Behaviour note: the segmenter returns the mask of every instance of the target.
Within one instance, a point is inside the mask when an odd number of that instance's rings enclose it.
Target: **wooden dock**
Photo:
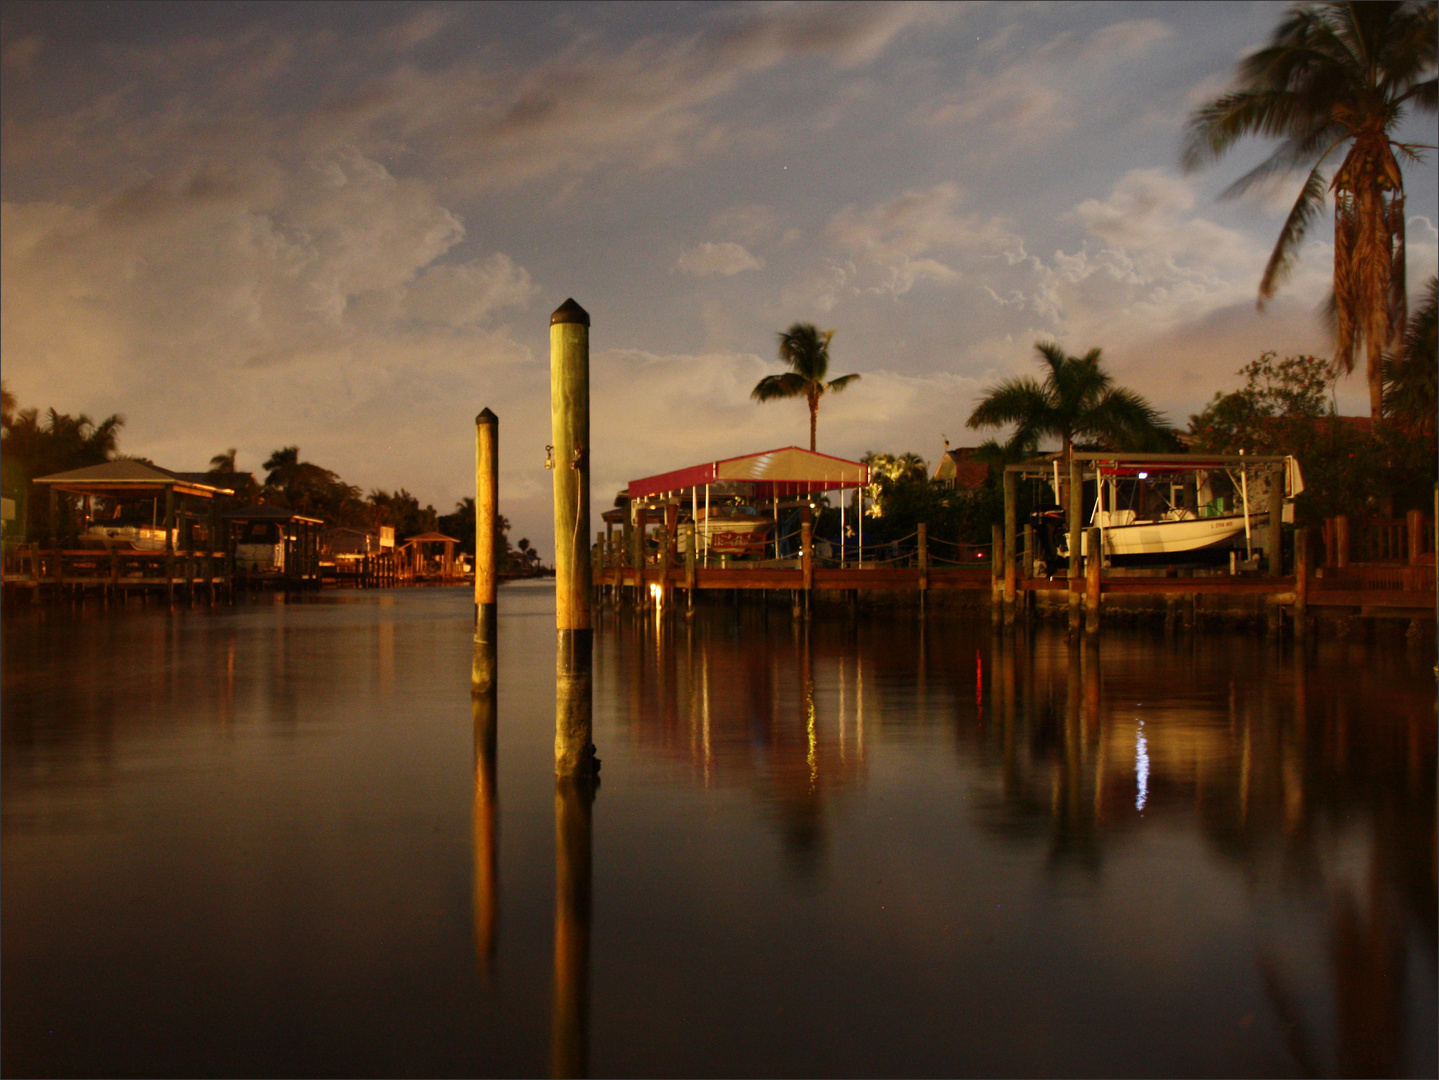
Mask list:
[[[1299,528],[1287,573],[1275,574],[1249,569],[1234,574],[1221,567],[1198,570],[1110,568],[1094,558],[1083,560],[1076,575],[1037,577],[1024,573],[1032,563],[1024,546],[1006,560],[1003,533],[996,527],[991,546],[968,546],[965,563],[932,558],[926,529],[921,526],[908,548],[893,556],[897,544],[878,545],[874,552],[890,556],[840,565],[819,557],[806,524],[799,558],[788,560],[737,560],[725,566],[699,566],[694,556],[672,554],[694,548],[662,532],[658,550],[643,550],[634,531],[600,533],[593,551],[593,579],[602,599],[628,605],[693,606],[695,595],[717,591],[789,594],[796,613],[809,610],[812,599],[855,601],[868,594],[911,595],[921,611],[943,594],[970,594],[976,604],[987,603],[996,623],[1068,611],[1071,629],[1097,632],[1105,612],[1158,612],[1188,622],[1207,617],[1260,617],[1273,629],[1286,620],[1301,634],[1311,616],[1408,619],[1435,622],[1436,602],[1433,522],[1415,513],[1395,522],[1327,523],[1324,565],[1311,564],[1311,530]],[[1390,543],[1385,561],[1351,562],[1346,540],[1352,532],[1372,532],[1403,533],[1403,542]]]

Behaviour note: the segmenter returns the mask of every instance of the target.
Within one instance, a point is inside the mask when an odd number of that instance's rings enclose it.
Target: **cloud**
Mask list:
[[[732,276],[746,270],[761,269],[765,263],[754,256],[741,244],[730,241],[716,243],[705,242],[682,253],[677,260],[679,270],[698,276],[715,275]]]
[[[1010,31],[1003,32],[979,50],[978,58],[995,60],[1002,66],[980,63],[969,66],[958,87],[921,106],[911,118],[924,127],[979,129],[998,138],[985,144],[984,154],[992,154],[1022,144],[1032,144],[1059,135],[1076,125],[1077,111],[1096,99],[1088,83],[1115,78],[1115,69],[1150,51],[1154,44],[1172,35],[1169,27],[1157,18],[1117,22],[1086,35],[1065,29],[1037,47],[1029,48],[1014,44]]]

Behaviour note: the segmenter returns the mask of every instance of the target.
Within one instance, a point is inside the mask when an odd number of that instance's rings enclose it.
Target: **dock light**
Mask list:
[[[649,587],[651,597],[656,606],[662,605],[663,601],[663,589],[661,585],[652,583]]]
[[[1142,480],[1147,479],[1149,474],[1145,471],[1140,471],[1137,475],[1138,479]]]

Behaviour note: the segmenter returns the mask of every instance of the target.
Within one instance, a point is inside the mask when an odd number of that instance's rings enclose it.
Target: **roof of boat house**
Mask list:
[[[34,483],[49,484],[61,490],[82,494],[115,494],[162,490],[172,486],[178,494],[210,497],[233,494],[231,489],[193,480],[153,464],[132,459],[120,459],[36,478]]]
[[[764,497],[802,495],[833,490],[859,487],[869,483],[869,468],[864,464],[791,446],[773,450],[705,463],[629,482],[627,490],[630,498],[640,498],[725,482],[740,482],[754,485],[756,495]]]
[[[454,543],[461,543],[459,539],[438,532],[430,531],[407,538],[402,542],[402,546],[417,543],[443,542]]]
[[[229,510],[222,515],[226,520],[256,520],[285,521],[319,525],[324,523],[322,519],[296,513],[287,508],[260,504]]]

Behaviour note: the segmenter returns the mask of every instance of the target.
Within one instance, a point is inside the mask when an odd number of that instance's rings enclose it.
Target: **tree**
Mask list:
[[[1330,304],[1336,339],[1335,363],[1344,374],[1352,372],[1360,345],[1366,350],[1371,418],[1382,416],[1382,354],[1402,336],[1406,318],[1404,191],[1398,158],[1419,161],[1418,147],[1390,138],[1411,105],[1430,114],[1436,111],[1436,3],[1430,2],[1319,3],[1294,5],[1275,30],[1268,45],[1239,63],[1236,88],[1200,107],[1190,118],[1182,162],[1191,171],[1218,160],[1247,135],[1280,138],[1279,148],[1225,191],[1229,197],[1298,167],[1310,171],[1283,226],[1258,287],[1261,308],[1289,274],[1307,231],[1323,211],[1327,190],[1333,194],[1335,246],[1333,292]],[[1339,151],[1348,148],[1329,181],[1324,172]]]
[[[233,447],[211,458],[209,471],[213,473],[234,473],[236,469],[237,450]]]
[[[1409,322],[1401,350],[1385,360],[1384,415],[1386,419],[1418,434],[1434,437],[1439,404],[1439,358],[1436,354],[1436,302],[1439,298],[1439,279],[1431,275],[1421,305]]]
[[[359,488],[343,482],[337,473],[314,464],[300,460],[298,446],[289,446],[274,451],[262,466],[266,471],[264,494],[295,512],[319,517],[328,522],[339,524],[353,523],[362,519],[364,514]]]
[[[0,482],[7,497],[14,498],[25,522],[24,530],[31,537],[44,535],[49,526],[48,501],[30,502],[30,481],[37,477],[103,463],[117,455],[119,430],[124,426],[124,418],[116,413],[97,424],[84,414],[71,415],[49,408],[43,421],[37,409],[29,408],[3,415],[3,432],[0,436]],[[16,403],[12,397],[6,404],[11,411]]]
[[[1070,459],[1077,439],[1109,444],[1110,448],[1129,451],[1177,449],[1174,434],[1158,411],[1136,392],[1112,386],[1112,377],[1101,368],[1102,350],[1092,349],[1082,357],[1066,356],[1058,343],[1038,342],[1035,349],[1046,368],[1043,384],[1031,377],[1008,379],[989,389],[966,423],[971,428],[1017,426],[1008,446],[1036,445],[1046,435],[1061,439],[1063,457]]]
[[[779,399],[801,397],[807,401],[810,417],[810,451],[816,450],[817,416],[821,397],[827,392],[840,392],[861,377],[857,374],[850,374],[825,382],[829,364],[829,347],[834,330],[820,332],[813,324],[797,323],[779,334],[779,358],[792,369],[784,374],[765,376],[754,388],[751,395],[757,403]]]

